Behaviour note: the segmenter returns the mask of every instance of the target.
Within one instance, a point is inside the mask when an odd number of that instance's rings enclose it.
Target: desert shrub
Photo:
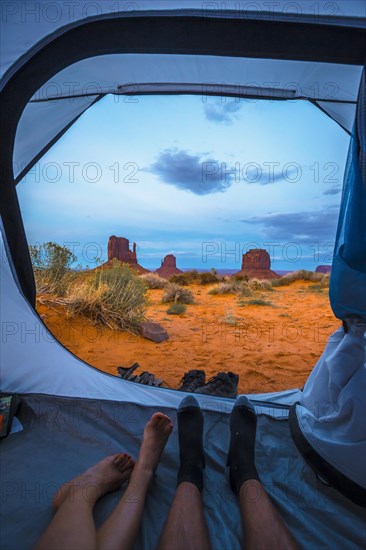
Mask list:
[[[53,242],[48,242],[38,245],[33,245],[29,246],[29,250],[35,277],[37,292],[44,293],[55,294],[62,297],[76,275],[71,272],[71,264],[77,260],[76,256],[67,248],[59,245]]]
[[[246,275],[238,274],[234,275],[233,274],[232,278],[237,281],[248,281],[249,279],[250,278]]]
[[[321,287],[326,288],[328,288],[330,283],[330,274],[324,274],[322,280],[321,278],[320,283]]]
[[[237,324],[237,320],[235,316],[231,313],[226,313],[224,317],[222,318],[222,322],[231,326],[235,326]]]
[[[301,280],[305,281],[318,282],[322,281],[324,277],[328,277],[321,273],[314,272],[305,270],[298,270],[300,271],[295,271],[287,274],[280,278],[272,280],[272,286],[277,287],[289,285],[295,281]]]
[[[197,282],[199,276],[198,271],[194,270],[192,271],[186,272],[170,277],[169,281],[172,283],[183,286],[188,286]]]
[[[322,293],[323,291],[323,287],[319,284],[315,284],[310,286],[309,286],[307,290],[311,292],[315,292]]]
[[[126,330],[134,334],[140,333],[141,322],[145,319],[146,308],[148,304],[147,293],[147,287],[143,280],[126,264],[113,260],[112,269],[101,269],[93,271],[81,284],[75,284],[65,302],[67,310],[70,315],[82,315],[90,319],[93,323],[107,326],[113,330]]]
[[[265,290],[269,291],[273,290],[271,281],[267,280],[261,280],[254,278],[249,280],[248,284],[251,289],[256,290]]]
[[[222,282],[208,291],[209,294],[216,295],[231,294],[235,294],[243,296],[251,296],[252,294],[251,289],[246,281],[241,280],[232,279],[226,282]]]
[[[247,301],[247,305],[265,306],[273,306],[273,304],[269,301],[268,301],[261,299],[253,299]]]
[[[226,282],[222,282],[208,291],[208,293],[212,295],[229,294],[238,294],[241,290],[242,286],[240,281],[233,280]]]
[[[168,281],[158,275],[151,273],[147,273],[140,276],[140,277],[148,287],[148,288],[153,289],[161,289],[165,288],[168,283]]]
[[[173,283],[169,283],[166,287],[162,299],[162,303],[167,303],[171,302],[185,304],[190,304],[194,303],[194,296],[192,291],[177,284]]]
[[[182,286],[188,286],[192,284],[197,284],[206,285],[215,283],[219,281],[216,270],[213,269],[209,272],[204,272],[200,273],[196,270],[194,270],[180,274],[172,276],[169,280],[173,283],[178,284]]]
[[[171,315],[178,315],[183,313],[187,310],[186,305],[179,303],[174,303],[170,305],[171,306],[167,309],[167,313]]]
[[[212,272],[207,272],[199,273],[198,282],[198,284],[205,285],[211,284],[215,283],[219,281],[219,279],[217,276],[217,274],[211,271]]]

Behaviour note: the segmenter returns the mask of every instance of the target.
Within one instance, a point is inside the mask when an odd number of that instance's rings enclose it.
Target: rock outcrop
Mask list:
[[[141,336],[157,343],[163,342],[169,338],[167,331],[159,324],[154,322],[142,322],[141,325]]]
[[[240,271],[234,274],[237,275],[241,275],[246,276],[249,278],[256,278],[261,280],[278,278],[281,276],[270,269],[271,265],[270,256],[266,250],[262,249],[250,249],[247,253],[243,254],[242,261],[242,266]]]
[[[332,267],[331,265],[319,265],[318,267],[317,265],[315,272],[324,274],[328,274],[331,273]]]
[[[121,262],[129,264],[131,268],[140,273],[145,273],[149,271],[141,266],[138,262],[137,258],[136,247],[136,243],[133,243],[133,248],[131,251],[129,240],[123,237],[117,237],[113,235],[109,237],[108,244],[108,261],[103,264],[99,267],[106,268],[111,267],[112,261],[115,259]]]
[[[169,254],[164,257],[164,258],[161,263],[161,267],[156,270],[155,273],[156,273],[160,276],[166,278],[168,278],[174,275],[181,274],[182,272],[181,270],[176,267],[176,258],[173,254]]]

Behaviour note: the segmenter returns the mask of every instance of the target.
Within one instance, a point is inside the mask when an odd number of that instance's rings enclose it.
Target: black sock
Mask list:
[[[255,441],[257,420],[254,408],[250,402],[245,396],[241,396],[238,400],[232,411],[230,421],[231,438],[227,464],[230,468],[230,484],[233,491],[238,496],[241,486],[246,480],[255,479],[259,480],[258,473],[255,466]]]
[[[182,402],[177,412],[178,422],[178,428],[180,455],[180,467],[178,472],[177,485],[185,481],[193,483],[202,491],[203,485],[203,469],[205,465],[203,445],[203,415],[196,399],[192,396],[187,396]]]

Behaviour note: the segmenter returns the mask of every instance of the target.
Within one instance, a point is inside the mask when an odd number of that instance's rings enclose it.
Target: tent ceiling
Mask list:
[[[39,157],[70,122],[92,105],[96,97],[109,93],[121,94],[164,93],[184,93],[230,95],[268,99],[308,99],[321,102],[322,108],[349,132],[352,128],[362,67],[353,65],[343,65],[287,60],[209,56],[150,54],[116,54],[93,57],[76,63],[59,72],[37,91],[23,113],[17,131],[14,152],[14,175],[18,179],[30,168]],[[28,130],[37,124],[37,135]]]

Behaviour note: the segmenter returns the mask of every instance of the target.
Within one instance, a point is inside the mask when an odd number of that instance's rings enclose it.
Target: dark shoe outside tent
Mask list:
[[[120,4],[106,3],[52,1],[53,13],[47,1],[2,3],[1,94],[1,298],[1,393],[19,395],[22,402],[13,420],[13,433],[0,440],[2,488],[1,547],[5,549],[32,548],[49,521],[51,497],[59,485],[121,446],[132,454],[137,449],[143,425],[155,410],[165,410],[174,420],[183,393],[119,379],[103,373],[77,358],[58,342],[35,311],[35,283],[15,185],[86,110],[107,94],[223,94],[236,97],[310,101],[350,135],[350,148],[344,180],[330,288],[330,300],[335,316],[344,324],[331,337],[304,388],[249,396],[258,414],[257,443],[257,470],[290,530],[303,548],[360,548],[364,546],[364,506],[366,501],[365,368],[366,292],[366,20],[364,1],[273,3],[270,12],[266,2],[250,3],[242,9],[238,2],[155,1]],[[232,399],[194,393],[205,415],[205,450],[209,460],[208,476],[211,490],[204,498],[214,548],[241,548],[239,511],[222,478],[227,452]],[[175,487],[177,447],[173,436],[168,444],[148,502],[138,544],[141,549],[155,548]],[[96,522],[107,515],[116,501],[109,494],[96,507]],[[329,96],[329,81],[337,88],[336,98]],[[101,86],[88,92],[90,77]],[[79,83],[65,92],[62,82]],[[245,85],[238,86],[238,75],[245,75]],[[282,79],[278,86],[264,85]],[[146,372],[145,384],[152,382]]]

